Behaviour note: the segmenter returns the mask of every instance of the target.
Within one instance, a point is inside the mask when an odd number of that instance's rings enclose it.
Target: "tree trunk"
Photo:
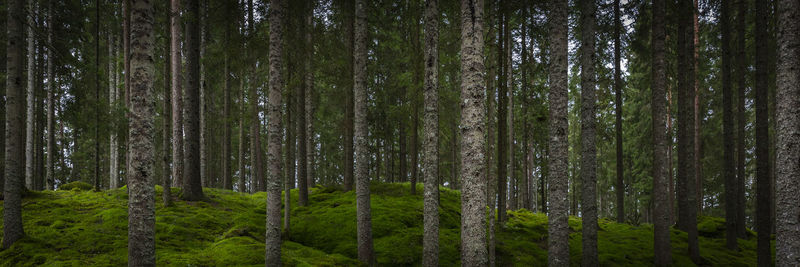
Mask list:
[[[207,22],[207,0],[201,0],[199,13],[198,15],[200,40],[199,47],[199,145],[200,171],[199,178],[201,186],[208,186],[207,179],[207,154],[206,113],[206,77],[204,60],[206,52]]]
[[[315,137],[314,130],[314,94],[315,90],[313,60],[315,52],[313,40],[314,19],[313,4],[306,15],[306,27],[307,27],[305,43],[307,51],[305,69],[305,88],[304,111],[306,115],[306,139],[304,140],[306,143],[306,175],[305,179],[308,192],[315,184],[314,162],[316,146],[314,141]]]
[[[131,69],[137,72],[132,75],[131,94],[131,117],[129,133],[130,151],[131,159],[128,168],[129,178],[128,182],[130,194],[128,208],[129,215],[128,232],[128,266],[155,266],[155,191],[153,186],[154,166],[154,116],[155,104],[153,91],[154,73],[154,40],[153,21],[154,15],[152,1],[132,0],[132,29]]]
[[[245,166],[245,150],[247,139],[245,130],[245,119],[247,115],[246,109],[247,107],[245,100],[245,85],[244,72],[242,72],[239,79],[240,85],[239,91],[240,95],[239,108],[239,130],[238,161],[239,179],[238,188],[238,192],[247,192],[247,178]]]
[[[282,0],[270,0],[269,19],[269,82],[268,111],[269,115],[268,126],[268,172],[267,201],[266,246],[266,266],[281,266],[281,260],[281,198],[280,178],[281,174],[281,141],[282,137],[281,128],[281,106],[283,86],[282,62],[283,50],[282,44],[283,40],[283,20],[285,4]]]
[[[230,57],[228,49],[223,49],[223,93],[223,131],[222,154],[222,189],[233,190],[232,184],[233,184],[231,174],[231,103],[230,74]],[[230,1],[225,2],[225,13],[228,15],[225,23],[225,37],[224,42],[226,47],[230,45],[230,41],[231,21],[228,20],[231,18],[231,4]]]
[[[259,98],[256,87],[253,83],[249,84],[250,116],[251,120],[250,129],[250,136],[251,142],[250,146],[251,164],[251,181],[250,192],[258,191],[259,187],[263,180],[261,153],[260,124],[259,111]],[[248,27],[249,25],[248,35],[255,35],[254,27],[253,6],[252,0],[248,0]],[[248,68],[246,77],[249,79],[253,78],[253,69],[256,62],[252,62],[250,67]],[[245,51],[245,53],[250,53],[251,47],[248,47]]]
[[[367,24],[366,3],[362,0],[356,0],[355,5],[354,40],[354,54],[353,58],[354,82],[353,92],[354,98],[354,139],[355,143],[354,151],[356,160],[354,176],[356,184],[357,222],[358,254],[359,261],[368,265],[375,265],[375,256],[373,250],[371,216],[368,168],[368,152],[367,142],[368,132],[367,109],[367,75],[366,71],[367,51],[367,37],[368,33]]]
[[[738,250],[736,211],[736,207],[737,201],[736,197],[737,187],[735,170],[734,151],[733,120],[733,112],[732,101],[733,95],[732,90],[730,62],[731,55],[730,44],[730,12],[729,1],[723,1],[721,4],[720,22],[721,26],[721,38],[722,64],[721,68],[722,74],[723,114],[723,144],[724,148],[723,155],[724,168],[723,169],[724,181],[726,236],[726,247],[731,250]]]
[[[170,30],[171,34],[171,59],[170,63],[171,67],[171,75],[172,97],[171,96],[172,107],[172,185],[178,185],[183,178],[183,150],[183,137],[182,94],[181,80],[182,74],[181,70],[182,64],[181,65],[180,26],[180,0],[171,0],[171,9],[170,20],[171,26]]]
[[[745,30],[745,26],[747,5],[747,0],[738,0],[736,4],[737,6],[737,13],[736,26],[737,36],[736,75],[737,79],[736,128],[736,157],[737,165],[736,170],[737,174],[737,190],[736,194],[737,198],[737,211],[736,215],[737,225],[737,236],[740,238],[748,238],[745,226],[745,213],[746,207],[745,190],[746,168],[745,131],[746,120],[745,99],[746,79],[749,75],[746,64],[746,49],[745,45],[746,41]]]
[[[498,88],[497,121],[497,224],[503,224],[506,220],[506,200],[508,169],[508,120],[508,82],[507,77],[509,70],[506,65],[508,45],[506,38],[510,33],[508,22],[509,18],[508,1],[499,1],[498,15],[500,31],[498,41],[499,46],[497,66],[499,70],[497,90]]]
[[[550,53],[550,87],[549,100],[550,104],[549,133],[550,138],[549,150],[549,193],[551,200],[549,204],[548,252],[548,265],[553,266],[562,266],[570,264],[568,240],[569,231],[567,214],[568,210],[567,192],[568,180],[567,172],[568,158],[568,131],[567,108],[568,88],[567,71],[568,65],[567,52],[567,24],[568,2],[562,0],[550,2],[550,15],[549,19],[551,52]]]
[[[582,266],[595,266],[599,265],[598,256],[598,237],[597,200],[596,145],[595,140],[596,136],[595,107],[596,98],[595,93],[596,80],[594,68],[595,58],[595,16],[596,8],[593,0],[582,0],[581,5],[580,19],[581,27],[581,45],[580,49],[581,79],[581,146],[582,150],[581,163],[582,188],[581,201],[583,255]]]
[[[47,152],[46,175],[46,186],[47,190],[54,190],[54,171],[55,149],[55,138],[54,129],[55,115],[54,111],[55,91],[55,82],[53,60],[54,55],[53,50],[53,31],[55,20],[53,14],[53,6],[52,1],[48,1],[47,42],[47,125]]]
[[[109,118],[112,118],[114,107],[116,100],[116,81],[114,80],[115,66],[113,33],[109,32],[108,37],[108,94],[109,114]],[[117,153],[117,139],[116,132],[113,128],[109,130],[109,189],[116,189],[118,186]],[[49,158],[48,163],[49,165]]]
[[[514,114],[513,105],[514,86],[513,77],[512,61],[513,55],[513,46],[510,22],[512,14],[511,8],[509,7],[506,13],[506,30],[508,34],[505,35],[506,49],[506,60],[504,64],[506,64],[506,70],[507,98],[507,109],[506,118],[508,131],[507,131],[506,142],[507,146],[506,150],[507,154],[508,171],[507,171],[510,187],[508,191],[508,205],[506,209],[516,210],[516,193],[515,162],[513,114]],[[507,219],[507,215],[503,221],[504,223]]]
[[[344,179],[343,183],[345,192],[353,189],[353,176],[354,168],[353,166],[354,160],[353,156],[354,150],[353,146],[354,142],[354,103],[352,86],[353,86],[351,77],[354,75],[354,65],[352,56],[346,60],[347,65],[345,74],[347,82],[346,86],[345,99],[344,131]],[[354,54],[354,34],[355,14],[350,12],[355,11],[354,0],[346,0],[346,7],[345,5],[346,20],[344,24],[346,52],[351,55]]]
[[[439,266],[439,216],[438,212],[439,200],[439,186],[438,182],[439,170],[438,165],[439,161],[438,142],[439,133],[438,102],[438,21],[439,13],[437,0],[426,0],[424,17],[425,25],[424,31],[425,35],[425,63],[424,98],[425,102],[423,147],[424,205],[423,262],[423,266],[430,267]]]
[[[797,116],[800,112],[800,57],[800,25],[798,21],[800,17],[800,0],[779,0],[780,10],[777,14],[778,18],[778,52],[776,106],[776,130],[777,135],[776,170],[777,207],[776,258],[776,266],[783,266],[800,265],[800,223],[798,219],[800,215],[800,197],[797,193],[799,189],[800,177],[800,120]]]
[[[24,70],[23,61],[24,54],[23,39],[24,0],[11,0],[7,2],[8,11],[7,15],[6,78],[6,87],[5,140],[4,179],[3,195],[4,199],[3,206],[3,231],[2,248],[7,249],[18,240],[25,236],[22,221],[21,194],[25,185],[25,162],[18,156],[26,152],[22,144],[26,141],[25,134],[22,130],[25,126],[25,92],[23,87],[22,76]]]
[[[769,64],[768,53],[768,34],[766,30],[768,26],[769,16],[768,3],[764,1],[756,1],[756,11],[755,28],[764,30],[756,30],[755,37],[755,85],[754,89],[755,95],[755,144],[756,170],[755,174],[756,180],[756,229],[758,233],[757,240],[757,261],[759,266],[768,266],[772,264],[771,240],[772,219],[770,215],[772,198],[769,171],[769,139],[768,116],[768,84],[769,80],[768,73]]]
[[[487,225],[488,239],[488,265],[494,267],[496,262],[495,235],[496,212],[497,196],[497,186],[496,141],[496,107],[496,103],[495,92],[500,85],[494,74],[502,72],[498,66],[499,56],[493,56],[495,52],[500,50],[500,48],[494,26],[496,21],[498,26],[501,19],[499,15],[495,19],[498,7],[497,1],[489,1],[486,5],[485,9],[489,11],[487,21],[489,21],[488,31],[486,45],[487,75],[485,79],[487,95],[486,100],[487,119],[485,123],[487,139],[485,143],[485,169],[484,173],[487,193],[486,200],[489,207],[489,216]]]
[[[164,206],[168,207],[172,205],[171,187],[172,181],[170,175],[175,173],[171,172],[170,160],[172,156],[171,153],[171,140],[175,138],[171,134],[170,128],[171,122],[171,109],[172,105],[171,100],[171,67],[171,37],[165,43],[165,50],[164,87],[163,126],[163,169],[163,176],[162,184],[163,190],[162,197]],[[171,17],[171,9],[166,9],[167,21],[169,21]],[[171,36],[171,25],[166,30],[167,34]]]
[[[131,0],[122,0],[123,26],[123,46],[122,48],[123,52],[124,88],[123,88],[125,100],[124,105],[125,103],[126,110],[130,110],[130,87],[131,83],[130,58],[130,38],[131,32],[130,28],[131,18]],[[124,133],[123,140],[126,144],[123,155],[123,159],[125,162],[126,170],[130,163],[130,152],[128,131]],[[130,128],[130,114],[126,111],[125,115],[128,122],[127,128]],[[127,169],[125,172],[125,177],[120,180],[127,181]],[[123,185],[126,182],[122,182]]]
[[[307,96],[306,93],[307,87],[312,85],[306,82],[311,70],[310,65],[310,58],[309,47],[311,44],[311,38],[313,11],[313,2],[308,1],[306,5],[304,20],[304,48],[305,50],[303,54],[304,62],[303,61],[304,74],[303,78],[304,84],[297,87],[298,98],[297,99],[297,110],[296,114],[298,119],[297,121],[298,141],[297,139],[298,149],[297,155],[298,163],[298,173],[297,177],[298,183],[298,206],[306,206],[308,202],[307,166],[308,166],[307,158],[308,150],[307,141],[308,135],[306,131],[306,115],[305,104]]]
[[[483,180],[484,174],[484,157],[481,151],[485,145],[483,128],[485,115],[485,95],[483,86],[484,78],[483,47],[484,43],[483,22],[483,0],[461,0],[461,71],[462,75],[461,84],[461,155],[460,174],[462,178],[461,213],[461,254],[462,266],[487,266],[487,247],[485,227],[486,223],[486,187]]]
[[[621,29],[620,6],[619,0],[614,0],[614,83],[615,105],[616,120],[615,121],[616,147],[616,183],[615,187],[616,199],[616,207],[617,223],[625,223],[624,192],[624,167],[623,156],[622,107],[623,107],[621,69],[621,50],[620,33]],[[657,114],[660,116],[664,113]],[[661,98],[660,94],[658,97]]]
[[[26,113],[25,156],[25,189],[34,190],[34,172],[35,168],[34,161],[34,128],[35,116],[34,112],[35,102],[35,85],[34,81],[35,75],[35,41],[34,37],[35,9],[35,1],[28,1],[27,13],[16,13],[19,14],[27,14],[27,72]],[[9,18],[14,17],[8,13]]]
[[[671,216],[672,212],[670,199],[671,187],[668,168],[670,160],[668,152],[672,148],[668,146],[668,136],[664,129],[667,110],[665,106],[666,85],[667,81],[665,56],[665,42],[666,34],[665,11],[665,0],[654,0],[652,8],[653,19],[652,24],[652,100],[653,140],[654,150],[653,165],[653,182],[654,208],[653,220],[654,228],[654,265],[659,266],[668,266],[672,264],[671,253],[670,236]]]
[[[102,113],[100,107],[100,82],[101,78],[100,69],[100,7],[100,1],[96,0],[95,3],[96,14],[95,25],[95,90],[94,107],[95,111],[94,126],[94,158],[95,162],[94,167],[94,190],[98,192],[101,188],[100,175],[100,135],[99,137],[100,120]]]
[[[699,80],[696,74],[691,79],[693,80],[694,88],[694,131],[693,135],[694,141],[694,174],[696,182],[696,187],[695,191],[696,195],[696,200],[695,202],[697,207],[696,212],[698,214],[702,213],[703,201],[703,177],[702,168],[703,148],[701,130],[704,111],[701,108],[702,92],[699,86]],[[698,68],[698,58],[699,40],[698,35],[699,31],[698,18],[698,0],[694,0],[693,26],[692,29],[693,46],[692,63],[696,72]]]
[[[695,107],[693,103],[695,91],[694,84],[695,70],[692,61],[694,48],[693,35],[694,29],[693,24],[694,8],[691,0],[681,0],[678,8],[682,10],[692,10],[692,12],[684,12],[678,20],[678,64],[684,70],[679,72],[678,93],[679,112],[678,117],[678,167],[677,171],[678,183],[678,228],[688,233],[688,250],[690,257],[695,263],[700,263],[697,234],[697,196],[695,192],[697,184],[695,179],[694,140],[694,130],[695,126],[694,119]]]

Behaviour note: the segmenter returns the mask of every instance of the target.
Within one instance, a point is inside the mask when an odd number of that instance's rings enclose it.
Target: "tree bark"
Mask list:
[[[25,111],[25,93],[22,78],[24,69],[23,62],[24,53],[23,42],[23,23],[25,11],[23,7],[24,1],[20,0],[11,0],[7,2],[8,11],[7,16],[6,81],[5,146],[5,157],[4,162],[5,168],[3,194],[4,199],[3,206],[3,236],[1,248],[7,249],[18,240],[25,236],[22,221],[21,194],[25,185],[25,162],[18,156],[25,153],[23,144],[26,140],[23,130],[25,123],[24,119]]]
[[[181,65],[180,26],[180,0],[171,0],[170,28],[171,38],[170,46],[171,56],[170,64],[171,66],[171,75],[172,97],[171,96],[172,109],[172,185],[179,185],[183,177],[184,165],[183,158],[183,136],[182,95],[183,95],[181,83],[182,72],[181,71],[182,63]]]
[[[731,56],[730,43],[730,10],[729,1],[722,1],[721,6],[720,22],[721,26],[721,37],[722,63],[721,67],[722,75],[723,113],[723,144],[724,180],[726,236],[726,247],[731,250],[738,250],[736,210],[737,199],[736,198],[737,186],[735,170],[734,147],[735,140],[733,134],[733,110],[732,103],[733,95],[732,90],[730,60]]]
[[[695,126],[694,119],[695,107],[693,103],[695,90],[694,85],[695,70],[692,61],[694,48],[693,35],[694,29],[693,24],[694,8],[691,0],[681,0],[679,4],[679,10],[692,10],[692,12],[683,12],[678,20],[678,65],[682,67],[683,71],[679,72],[678,93],[679,110],[678,115],[678,167],[677,171],[678,183],[678,228],[687,232],[690,258],[696,263],[700,262],[697,234],[697,219],[696,190],[694,150],[694,130]]]
[[[694,131],[693,135],[694,141],[694,158],[696,187],[695,191],[696,195],[697,214],[702,213],[703,201],[703,183],[702,162],[703,154],[702,123],[704,110],[701,110],[702,91],[699,85],[699,80],[696,74],[692,78],[694,85]],[[693,0],[694,2],[693,6],[695,11],[693,14],[693,24],[692,31],[693,47],[692,62],[695,72],[697,72],[698,66],[698,58],[699,40],[698,35],[699,31],[698,16],[698,0]]]
[[[667,81],[665,56],[665,42],[666,34],[665,11],[665,0],[654,0],[652,8],[653,19],[652,24],[652,98],[653,142],[654,146],[653,171],[654,219],[654,265],[659,266],[667,266],[671,265],[670,227],[672,223],[671,199],[668,195],[671,191],[668,167],[670,160],[668,152],[672,148],[668,146],[668,135],[665,131],[665,115],[668,111],[665,106],[666,86]]]
[[[55,137],[54,130],[55,115],[54,111],[55,91],[55,82],[53,60],[54,55],[53,50],[53,31],[55,20],[53,14],[53,5],[52,1],[48,1],[47,42],[47,125],[47,152],[46,175],[46,190],[54,190],[54,172],[55,150]],[[116,86],[112,84],[111,86]]]
[[[306,37],[305,42],[307,51],[305,68],[306,66],[304,110],[306,114],[306,152],[306,176],[305,180],[307,184],[308,191],[315,185],[315,174],[314,170],[315,164],[315,154],[316,146],[314,141],[315,137],[314,130],[314,94],[315,90],[314,75],[314,70],[313,66],[315,50],[313,40],[314,19],[313,4],[306,16],[306,26],[309,27],[306,33]]]
[[[26,101],[27,99],[26,110],[25,157],[25,187],[29,190],[34,190],[34,172],[35,168],[34,161],[34,132],[35,114],[34,115],[35,100],[35,53],[34,25],[35,21],[35,1],[27,1],[28,8],[26,13],[27,15],[27,65],[27,84]]]
[[[567,168],[568,162],[568,135],[567,102],[568,97],[567,78],[568,61],[567,56],[567,25],[568,1],[551,1],[549,23],[550,31],[549,35],[551,48],[549,73],[550,87],[549,100],[550,104],[549,133],[550,140],[549,147],[549,192],[550,198],[548,219],[549,223],[548,232],[548,266],[564,266],[569,264],[569,248],[568,244],[569,232],[567,212],[568,212],[567,188],[568,184]]]
[[[298,112],[296,113],[298,117],[297,126],[298,132],[298,152],[297,156],[298,160],[298,206],[306,206],[308,203],[308,193],[307,172],[308,164],[307,159],[308,149],[308,135],[306,125],[306,98],[310,97],[306,95],[307,87],[313,86],[307,80],[310,75],[311,68],[310,64],[311,58],[310,52],[311,38],[313,11],[313,2],[309,1],[306,5],[304,20],[304,51],[303,56],[304,60],[303,65],[304,69],[303,86],[297,86],[298,95],[299,95],[297,108]]]
[[[281,150],[282,128],[281,123],[282,111],[281,107],[283,86],[282,59],[283,53],[283,20],[285,5],[283,0],[270,0],[269,19],[269,70],[269,83],[268,110],[269,114],[268,127],[268,164],[267,209],[266,236],[266,257],[265,266],[281,266],[281,260],[281,198],[280,178],[281,174]]]
[[[424,31],[425,35],[425,65],[424,98],[425,102],[423,147],[424,151],[423,162],[424,188],[424,224],[423,247],[423,266],[431,267],[439,265],[439,216],[438,212],[439,198],[438,140],[439,135],[438,101],[438,19],[439,15],[438,0],[426,0],[424,17],[425,25]]]
[[[238,190],[240,192],[247,192],[247,178],[245,166],[245,155],[246,145],[247,139],[245,130],[245,119],[247,115],[246,109],[247,107],[245,100],[245,85],[244,70],[238,75],[240,76],[239,80],[240,84],[239,89],[239,98],[240,96],[239,105],[239,127],[238,162],[239,177]]]
[[[461,212],[461,254],[462,266],[487,266],[487,247],[485,226],[486,222],[486,186],[483,180],[484,176],[484,156],[481,152],[485,147],[484,134],[485,105],[484,78],[483,47],[484,43],[483,22],[484,5],[483,0],[461,0],[461,71],[462,75],[461,84],[461,157],[460,172],[462,179]]]
[[[800,197],[797,193],[800,188],[800,127],[800,120],[797,116],[800,112],[800,57],[800,5],[800,0],[778,0],[778,46],[777,83],[776,97],[777,101],[776,112],[777,119],[775,132],[777,133],[776,172],[777,205],[776,262],[776,266],[785,266],[800,265],[800,223],[798,219],[800,215]]]
[[[756,180],[756,229],[758,233],[757,240],[757,262],[759,266],[768,266],[772,264],[771,240],[772,219],[771,214],[772,195],[771,188],[771,180],[769,174],[769,146],[768,109],[768,84],[769,80],[768,73],[769,64],[768,53],[768,35],[767,30],[769,18],[769,7],[767,1],[756,1],[756,10],[755,29],[762,29],[756,30],[755,37],[755,85],[754,89],[755,97],[755,144],[756,170],[755,174]]]
[[[343,88],[347,88],[345,100],[344,131],[344,179],[343,183],[345,192],[353,189],[354,161],[354,150],[353,146],[354,142],[354,100],[353,91],[349,89],[353,86],[351,77],[354,75],[353,62],[353,58],[349,57],[346,61],[347,65],[345,75],[347,75],[347,85]],[[354,32],[355,16],[354,12],[355,8],[354,0],[346,0],[345,12],[347,18],[344,24],[346,52],[351,55],[354,54]]]
[[[749,75],[746,64],[746,49],[745,45],[746,41],[745,30],[746,13],[747,7],[747,0],[738,0],[736,4],[737,6],[737,17],[736,22],[737,40],[736,72],[737,86],[736,121],[737,119],[736,132],[736,157],[737,165],[736,170],[737,174],[737,211],[736,215],[737,225],[737,236],[740,238],[748,238],[745,226],[745,211],[746,207],[745,190],[746,168],[745,131],[746,120],[745,99],[746,79]]]
[[[358,254],[359,261],[368,265],[374,265],[375,259],[373,248],[369,183],[371,179],[368,175],[368,152],[367,142],[368,132],[367,109],[367,75],[366,71],[367,51],[367,34],[368,36],[366,5],[365,0],[355,0],[354,40],[354,54],[353,58],[354,82],[353,92],[354,98],[354,147],[355,159],[354,177],[356,184],[357,222]]]
[[[595,105],[596,99],[595,92],[596,80],[594,68],[595,56],[595,18],[596,8],[594,0],[582,0],[580,18],[581,22],[581,45],[580,49],[581,79],[581,146],[582,150],[581,163],[582,189],[582,203],[581,207],[583,256],[582,261],[582,266],[595,266],[599,265],[598,256],[598,238],[597,199],[596,146],[595,140],[596,132]]]
[[[95,162],[94,167],[94,190],[97,191],[101,190],[100,173],[100,135],[99,137],[100,119],[102,116],[100,105],[100,82],[101,78],[100,69],[100,15],[100,1],[95,0],[96,15],[95,24],[95,90],[94,107],[95,111],[94,126],[94,158]]]
[[[201,186],[208,186],[207,181],[207,137],[206,130],[207,126],[206,117],[206,76],[204,60],[206,52],[207,24],[207,0],[199,0],[201,1],[197,19],[200,28],[199,32],[200,36],[199,51],[199,136],[199,145],[200,171],[199,178]]]
[[[223,49],[223,93],[223,131],[222,154],[222,186],[223,189],[232,190],[231,163],[231,112],[230,65],[230,57],[228,49]],[[231,21],[229,21],[231,17],[231,6],[230,0],[224,3],[227,16],[224,35],[225,35],[224,43],[226,47],[230,45],[230,41]]]
[[[508,169],[508,98],[508,82],[507,78],[509,70],[506,64],[508,53],[508,44],[506,38],[510,33],[508,22],[508,18],[509,14],[507,1],[500,1],[498,10],[500,32],[498,40],[499,45],[497,66],[499,70],[498,80],[497,129],[497,224],[503,224],[506,220],[506,200]]]
[[[173,136],[171,136],[171,109],[172,105],[171,100],[171,70],[172,66],[171,61],[171,36],[165,43],[165,55],[164,80],[163,133],[164,137],[163,144],[163,174],[164,176],[162,182],[163,191],[162,196],[164,206],[168,207],[172,205],[172,200],[171,187],[172,181],[170,176],[174,173],[171,172],[171,147]],[[172,13],[171,9],[166,9],[167,20],[169,21]],[[171,35],[171,24],[166,31],[168,35]]]
[[[259,107],[259,98],[256,87],[253,83],[249,84],[250,116],[251,120],[250,129],[251,147],[250,145],[251,161],[251,181],[250,192],[258,191],[260,185],[263,181],[262,161],[261,156],[260,120],[259,116],[260,112]],[[253,4],[252,0],[248,0],[248,21],[250,40],[255,36],[254,25]],[[252,62],[250,67],[248,69],[246,77],[249,79],[253,78],[253,71],[256,62]],[[250,53],[251,47],[248,47],[245,51],[245,53]]]
[[[128,208],[129,215],[128,232],[128,266],[155,266],[155,194],[153,185],[154,173],[154,115],[155,104],[154,100],[153,87],[155,65],[153,60],[154,40],[153,21],[154,15],[152,1],[132,0],[132,16],[131,35],[132,43],[130,59],[131,69],[135,72],[132,76],[131,93],[131,117],[129,133],[130,151],[131,159],[128,168],[129,178],[128,182],[130,194]]]

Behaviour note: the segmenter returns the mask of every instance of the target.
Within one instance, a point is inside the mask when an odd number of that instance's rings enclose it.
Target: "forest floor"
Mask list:
[[[0,266],[125,266],[127,261],[127,194],[125,188],[98,192],[91,191],[89,184],[75,183],[50,192],[27,192],[23,202],[23,221],[27,237],[8,249],[0,252]],[[158,266],[264,266],[265,212],[266,193],[244,194],[205,187],[204,191],[209,200],[202,202],[186,202],[175,199],[173,206],[164,207],[161,198],[162,189],[157,185],[156,216],[156,254]],[[290,231],[282,246],[282,260],[286,266],[357,266],[356,219],[355,194],[332,188],[312,188],[309,207],[292,207]],[[378,264],[382,266],[416,266],[421,264],[423,207],[422,194],[410,195],[409,184],[390,184],[372,183],[371,192],[374,246]],[[497,250],[498,266],[546,266],[547,216],[523,210],[509,212],[509,220],[497,233]],[[653,262],[653,226],[648,224],[636,226],[600,219],[599,255],[602,266],[647,266]],[[739,239],[740,251],[730,251],[724,248],[725,224],[722,218],[700,217],[699,224],[701,255],[708,266],[756,266],[755,238]],[[440,198],[440,262],[442,266],[458,266],[459,260],[460,192],[442,188]],[[671,235],[674,266],[693,266],[687,255],[687,233],[673,229]],[[570,251],[573,265],[579,265],[581,254],[581,223],[579,218],[570,217]],[[296,204],[297,190],[292,190],[292,204]],[[179,189],[173,189],[173,197],[179,194]],[[416,192],[423,192],[421,183]]]

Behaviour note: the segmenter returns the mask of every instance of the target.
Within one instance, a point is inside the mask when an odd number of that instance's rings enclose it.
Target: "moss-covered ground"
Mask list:
[[[23,219],[27,237],[8,249],[0,252],[0,266],[125,266],[127,261],[127,194],[125,188],[94,193],[79,184],[54,192],[28,192],[23,200]],[[176,199],[173,206],[164,207],[161,200],[161,188],[157,187],[156,237],[157,263],[161,266],[264,266],[265,193],[245,194],[210,188],[203,189],[209,201],[186,202]],[[282,248],[282,260],[286,266],[357,266],[355,211],[355,193],[320,187],[311,189],[310,206],[292,208],[291,226]],[[413,266],[421,264],[423,204],[421,195],[410,196],[408,184],[375,184],[371,185],[374,246],[378,263],[383,266]],[[547,216],[522,210],[509,213],[509,222],[498,230],[497,255],[499,266],[545,266],[546,260]],[[653,261],[652,225],[633,226],[600,219],[599,254],[602,266],[647,266]],[[724,220],[702,216],[699,223],[701,254],[706,264],[716,266],[755,266],[755,239],[740,239],[741,251],[729,251],[724,248]],[[442,187],[440,199],[440,263],[444,266],[455,266],[459,264],[460,193]],[[686,233],[672,229],[672,252],[675,266],[693,266],[686,253]],[[570,243],[572,262],[579,263],[581,252],[580,218],[570,218]],[[293,201],[297,200],[297,191],[292,191]],[[180,190],[174,189],[173,195],[178,195]]]

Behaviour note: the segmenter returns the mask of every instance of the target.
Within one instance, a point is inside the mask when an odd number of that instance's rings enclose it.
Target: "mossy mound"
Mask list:
[[[76,190],[83,191],[92,190],[93,186],[87,183],[78,181],[74,181],[76,182],[71,182],[60,186],[58,190],[68,190],[66,191],[72,190]]]
[[[98,192],[87,190],[61,190],[53,192],[32,192],[23,199],[23,218],[27,237],[5,251],[0,251],[0,266],[125,266],[127,261],[127,192],[123,189]],[[204,189],[208,202],[186,202],[175,199],[173,207],[164,207],[161,198],[161,188],[157,186],[156,236],[157,262],[159,266],[264,266],[265,205],[266,193],[243,194],[217,189]],[[308,207],[293,207],[288,240],[283,243],[282,260],[286,266],[357,266],[355,193],[331,188],[313,188]],[[371,199],[374,246],[378,264],[382,266],[415,266],[421,264],[423,207],[422,194],[410,195],[409,184],[387,184],[373,183]],[[521,210],[509,212],[509,221],[497,231],[497,258],[499,266],[545,266],[547,257],[547,217],[542,214]],[[652,225],[631,226],[601,219],[599,223],[599,255],[602,266],[647,266],[653,262]],[[701,256],[709,266],[755,266],[755,239],[739,239],[741,251],[729,251],[724,248],[724,220],[712,217],[699,217]],[[460,192],[441,188],[440,202],[440,262],[443,267],[460,265]],[[675,266],[693,266],[687,255],[686,233],[672,229],[672,250]],[[573,265],[579,265],[581,254],[581,219],[572,217],[570,221],[570,251]],[[296,190],[292,192],[293,205],[297,200]],[[175,188],[172,196],[178,196],[179,189]],[[422,192],[421,184],[416,191]]]

